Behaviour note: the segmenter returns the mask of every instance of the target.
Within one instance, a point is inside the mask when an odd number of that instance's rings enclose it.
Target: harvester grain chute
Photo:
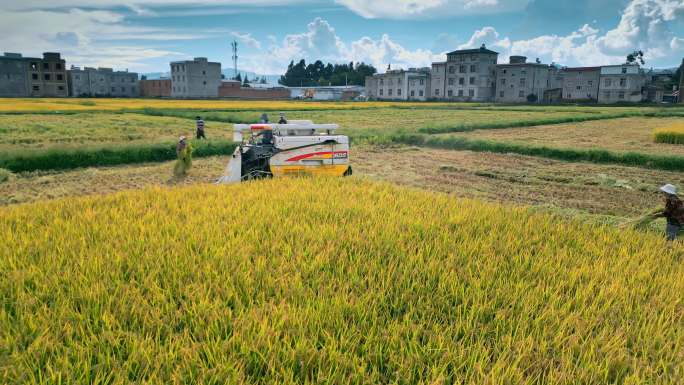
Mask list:
[[[351,175],[352,171],[349,160],[349,140],[347,136],[334,134],[339,125],[333,124],[316,124],[307,120],[292,120],[285,124],[234,124],[234,140],[240,143],[234,152],[226,169],[225,175],[219,179],[217,183],[233,183],[254,179],[292,175],[313,175],[344,176]]]

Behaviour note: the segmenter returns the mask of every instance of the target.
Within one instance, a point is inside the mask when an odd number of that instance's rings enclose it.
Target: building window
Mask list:
[[[111,92],[115,92],[115,87],[111,87]]]
[[[606,91],[605,93],[604,91],[604,96],[606,99],[610,99],[611,95],[611,92],[610,91]]]
[[[469,89],[468,92],[469,93],[469,97],[474,97],[475,95],[475,90],[473,89]]]
[[[42,68],[43,66],[43,70],[49,70],[49,64],[50,63],[44,62]]]
[[[419,82],[420,85],[424,85],[424,79],[420,79]]]
[[[507,71],[505,68],[503,71],[503,74],[506,74],[507,72]]]
[[[470,72],[477,72],[477,66],[475,65],[471,65],[470,68]]]
[[[380,85],[383,85],[384,83],[384,79],[380,79]]]
[[[519,97],[521,98],[525,97],[524,91],[522,90],[520,91],[519,92]]]
[[[459,69],[459,73],[466,73],[467,69],[467,66],[465,65],[460,65]]]
[[[448,90],[448,96],[451,97],[453,96],[453,91],[452,90]]]
[[[626,80],[625,78],[621,78],[620,81],[620,87],[625,87],[626,85]]]
[[[38,80],[38,75],[37,73],[33,73],[32,76],[32,80]]]
[[[455,66],[449,66],[449,70],[447,71],[451,74],[454,74],[455,72]]]
[[[627,72],[627,67],[622,67],[622,71],[621,72],[622,74],[626,74]]]
[[[504,91],[500,91],[499,95],[502,99],[504,96]]]
[[[32,91],[38,91],[40,90],[40,86],[36,85],[33,85],[32,89],[34,90]]]
[[[419,96],[422,97],[424,96],[424,91],[422,90],[419,91]]]
[[[202,75],[206,75],[206,71],[204,69],[202,72]]]
[[[435,89],[435,95],[440,95],[440,89]]]
[[[46,81],[50,81],[51,79],[51,78],[50,74],[44,74],[44,80]]]
[[[80,75],[75,75],[74,78],[76,80],[80,80]]]
[[[58,90],[60,91],[64,91],[64,86],[58,86]]]
[[[388,89],[388,96],[392,96],[393,90],[394,89]]]
[[[612,84],[612,82],[610,78],[606,78],[608,79],[605,79],[605,85],[606,87],[610,87]]]
[[[380,89],[379,91],[379,95],[382,96],[383,96],[383,89]]]
[[[579,84],[577,87],[576,85],[576,90],[581,90],[581,86]]]
[[[521,75],[526,75],[526,70],[521,70]]]
[[[526,85],[526,78],[520,78],[519,81],[520,86],[523,87]]]
[[[393,84],[393,79],[389,79],[389,85],[392,86]]]
[[[397,95],[400,96],[401,96],[402,93],[401,92],[402,90],[401,89],[397,89]]]
[[[471,55],[470,59],[472,60],[470,61],[475,61],[477,60],[477,56],[475,55]]]
[[[57,74],[56,76],[56,80],[61,81],[63,80],[63,75],[61,74]]]
[[[593,81],[591,80],[588,81],[588,86],[593,86]]]
[[[411,86],[415,86],[415,80],[411,80],[410,83]]]
[[[469,82],[470,85],[475,85],[476,81],[476,78],[474,77],[470,77]]]
[[[415,91],[413,90],[411,90],[410,95],[412,97],[416,96],[415,95]]]
[[[62,68],[62,67],[61,63],[56,63],[55,65],[55,69],[57,70],[61,70]]]
[[[455,82],[453,81],[456,79],[452,78],[449,78],[448,81],[448,85],[454,85]]]
[[[38,66],[36,62],[31,62],[30,65],[30,69],[34,71],[37,71],[38,70]]]
[[[623,92],[619,92],[618,94],[618,98],[620,99],[624,99],[625,97],[625,93]]]
[[[464,95],[464,92],[461,88],[458,92],[458,96],[461,97],[465,96]]]
[[[461,77],[460,79],[459,77],[459,85],[464,85],[465,83],[465,78]]]
[[[507,79],[503,78],[501,80],[501,85],[505,85],[506,84],[506,80]]]

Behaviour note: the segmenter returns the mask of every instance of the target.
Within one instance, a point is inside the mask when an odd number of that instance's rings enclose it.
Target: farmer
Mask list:
[[[206,139],[205,132],[205,123],[200,116],[196,116],[196,135],[197,139]]]
[[[663,193],[665,200],[665,208],[662,212],[655,214],[655,218],[664,217],[667,219],[666,233],[668,241],[674,241],[684,222],[684,205],[677,195],[677,188],[673,185],[667,184],[659,189]]]
[[[285,115],[282,111],[280,114],[280,118],[278,124],[287,124],[287,119],[286,121]]]
[[[269,122],[269,119],[267,114],[266,113],[262,113],[259,123],[266,124],[270,123]]]
[[[179,141],[176,148],[177,157],[179,157],[180,158],[183,151],[187,146],[187,138],[184,136],[180,136],[179,139]]]

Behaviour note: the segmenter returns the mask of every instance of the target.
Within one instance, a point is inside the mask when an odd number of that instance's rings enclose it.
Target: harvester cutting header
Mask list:
[[[346,176],[352,174],[349,158],[349,140],[347,136],[334,134],[338,124],[316,124],[308,120],[292,120],[285,123],[234,124],[234,140],[240,144],[233,154],[223,177],[219,179],[219,183],[232,183],[267,177],[291,175],[308,175]]]

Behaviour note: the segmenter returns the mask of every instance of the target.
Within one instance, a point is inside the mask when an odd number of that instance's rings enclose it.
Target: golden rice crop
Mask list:
[[[291,179],[227,186],[199,186],[175,189],[163,188],[0,208],[0,383],[133,383],[292,384],[296,383],[415,384],[677,384],[684,378],[684,278],[680,252],[655,236],[571,222],[529,211],[357,180]]]
[[[653,134],[654,141],[657,143],[680,144],[684,144],[684,122],[678,122],[666,127],[654,129]]]
[[[390,107],[395,105],[408,106],[422,106],[426,103],[366,102],[323,102],[301,101],[265,101],[243,100],[180,100],[105,98],[99,99],[85,98],[78,98],[4,99],[0,99],[0,112],[55,111],[82,111],[97,110],[118,111],[122,110],[151,108],[156,109],[212,109],[235,110],[300,110],[365,108]],[[447,105],[454,105],[454,103],[431,103],[432,106]]]

